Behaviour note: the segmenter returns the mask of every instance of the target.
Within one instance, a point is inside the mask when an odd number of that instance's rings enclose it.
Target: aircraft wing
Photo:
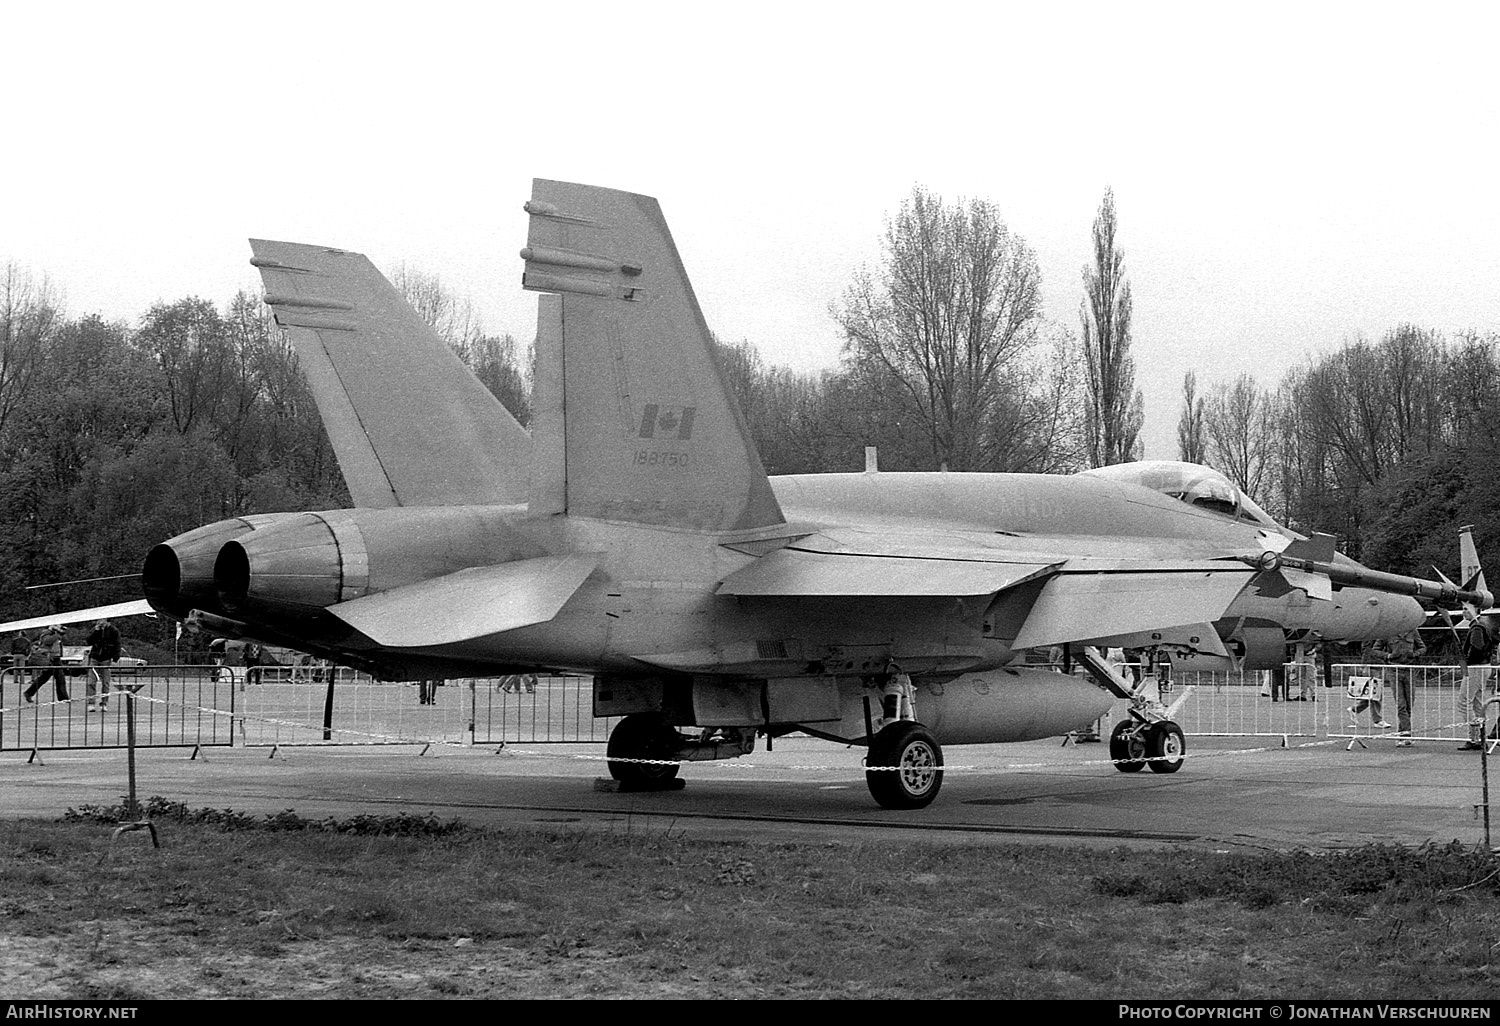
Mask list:
[[[774,597],[960,597],[994,595],[1034,582],[1042,582],[1019,600],[1030,604],[1014,611],[1019,630],[1012,647],[1027,648],[1112,638],[1211,622],[1221,616],[1257,572],[1235,559],[1190,559],[1082,557],[1038,552],[1011,552],[978,544],[965,551],[950,538],[930,546],[922,540],[881,538],[855,544],[853,538],[814,535],[768,553],[722,580],[716,592],[722,595]]]
[[[589,553],[563,556],[547,556],[473,568],[330,606],[326,610],[382,646],[401,648],[424,647],[461,642],[551,620],[598,565],[598,557]]]
[[[1221,617],[1253,575],[1229,562],[1207,560],[1171,563],[1136,560],[1084,561],[1069,565],[1047,581],[1029,611],[1012,645],[1019,649],[1087,641],[1207,622]]]
[[[155,611],[145,599],[131,601],[86,609],[33,617],[0,624],[0,634],[40,627],[94,621],[136,615],[155,615]]]

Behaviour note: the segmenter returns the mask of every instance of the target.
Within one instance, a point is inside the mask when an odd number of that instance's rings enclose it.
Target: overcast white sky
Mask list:
[[[1194,367],[1208,383],[1249,370],[1268,383],[1308,355],[1407,321],[1446,332],[1500,330],[1500,67],[1493,57],[1500,17],[1497,5],[1191,4],[756,3],[743,5],[608,3],[90,3],[8,4],[0,18],[7,100],[0,174],[0,256],[52,281],[70,313],[137,320],[153,302],[197,295],[223,305],[238,288],[257,288],[245,239],[254,236],[359,249],[388,271],[402,262],[433,274],[475,303],[488,330],[531,337],[536,297],[518,289],[531,178],[557,178],[642,192],[660,199],[711,327],[728,341],[751,340],[770,361],[810,370],[835,363],[841,340],[827,312],[859,264],[875,262],[884,219],[918,183],[948,199],[986,197],[1038,253],[1048,314],[1076,332],[1091,223],[1106,187],[1114,188],[1135,308],[1134,352],[1146,396],[1148,457],[1173,458],[1182,374]]]

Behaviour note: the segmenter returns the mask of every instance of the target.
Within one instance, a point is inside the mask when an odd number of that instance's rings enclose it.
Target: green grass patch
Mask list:
[[[15,997],[584,997],[1366,998],[1489,998],[1500,981],[1500,864],[1489,854],[1456,846],[1377,846],[1327,854],[1100,851],[1048,845],[802,844],[698,841],[674,829],[482,829],[425,815],[308,820],[291,811],[260,816],[147,801],[163,842],[158,851],[143,831],[112,837],[124,808],[78,808],[63,821],[0,823],[0,991]]]

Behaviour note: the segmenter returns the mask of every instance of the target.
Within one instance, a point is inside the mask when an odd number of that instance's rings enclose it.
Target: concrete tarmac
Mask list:
[[[799,736],[742,759],[685,766],[682,791],[619,794],[595,784],[608,776],[601,745],[442,746],[237,748],[140,750],[136,756],[136,793],[142,799],[156,795],[197,808],[227,808],[259,814],[290,810],[309,818],[428,813],[485,825],[670,831],[703,838],[872,843],[895,838],[955,843],[1069,842],[1099,846],[1292,849],[1335,849],[1372,843],[1483,842],[1481,754],[1438,741],[1397,749],[1388,736],[1348,750],[1346,741],[1282,745],[1281,738],[1189,738],[1188,761],[1177,774],[1119,773],[1108,761],[1107,744],[1061,745],[1058,740],[945,749],[947,775],[937,801],[927,809],[897,812],[878,809],[865,788],[859,750]],[[126,751],[110,750],[0,753],[0,818],[60,818],[69,807],[118,804],[128,789]]]

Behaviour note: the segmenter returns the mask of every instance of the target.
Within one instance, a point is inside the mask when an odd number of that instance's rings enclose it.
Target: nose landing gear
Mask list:
[[[1129,773],[1137,772],[1148,765],[1156,773],[1173,773],[1182,767],[1187,746],[1180,726],[1169,720],[1149,722],[1132,718],[1122,722],[1114,728],[1110,741],[1111,758],[1119,771]]]

